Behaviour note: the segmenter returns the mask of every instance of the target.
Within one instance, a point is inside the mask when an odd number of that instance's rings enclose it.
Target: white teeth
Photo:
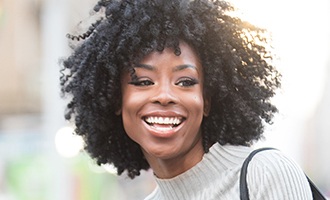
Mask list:
[[[156,129],[159,131],[163,131],[163,132],[172,130],[174,128],[171,126],[167,127],[157,127]]]
[[[145,120],[147,123],[152,124],[164,124],[177,125],[181,123],[182,122],[182,118],[178,117],[146,117]]]

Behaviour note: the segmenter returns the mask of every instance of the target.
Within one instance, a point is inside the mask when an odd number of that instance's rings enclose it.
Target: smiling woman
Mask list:
[[[99,164],[109,163],[114,165],[121,175],[125,170],[131,178],[140,175],[140,171],[151,168],[154,172],[158,187],[147,199],[239,199],[239,171],[244,160],[252,150],[251,144],[263,135],[264,122],[269,123],[277,109],[270,101],[280,84],[280,75],[271,62],[272,55],[263,30],[229,14],[234,9],[228,2],[215,0],[100,0],[94,10],[105,15],[80,36],[68,35],[72,40],[83,39],[81,43],[74,48],[72,53],[63,63],[61,83],[63,93],[72,97],[67,107],[66,119],[73,119],[76,125],[76,133],[84,137],[86,149]],[[278,151],[268,151],[258,154],[250,164],[248,180],[251,199],[311,199],[311,194],[307,180],[299,166]]]
[[[202,145],[200,126],[203,118],[205,100],[203,93],[203,78],[202,67],[196,54],[186,43],[180,42],[179,46],[181,51],[180,55],[175,55],[172,49],[167,48],[160,52],[153,52],[140,61],[138,65],[134,69],[134,79],[132,83],[132,74],[125,72],[122,78],[122,112],[123,124],[126,132],[131,139],[140,145],[144,155],[156,175],[163,178],[171,178],[181,173],[190,168],[200,161],[204,153]],[[171,170],[167,170],[170,166]]]

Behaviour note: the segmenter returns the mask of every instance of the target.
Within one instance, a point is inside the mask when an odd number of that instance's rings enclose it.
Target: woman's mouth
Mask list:
[[[159,131],[167,131],[171,130],[176,127],[180,125],[186,119],[182,117],[170,117],[152,116],[148,116],[143,118],[143,120],[150,126],[155,129]]]

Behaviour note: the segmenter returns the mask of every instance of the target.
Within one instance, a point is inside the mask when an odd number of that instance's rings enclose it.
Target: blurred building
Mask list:
[[[41,4],[36,0],[15,0],[17,1],[2,0],[0,3],[0,59],[1,63],[0,74],[0,92],[1,98],[0,111],[2,115],[7,114],[20,114],[24,113],[29,114],[36,114],[41,113],[40,75],[41,64],[40,61],[41,53],[40,28],[40,12]]]

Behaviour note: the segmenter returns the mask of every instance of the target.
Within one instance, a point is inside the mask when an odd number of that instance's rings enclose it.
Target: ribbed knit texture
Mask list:
[[[145,200],[211,200],[215,199],[219,200],[239,200],[239,177],[242,164],[244,160],[252,150],[252,148],[241,146],[237,146],[227,145],[223,146],[217,143],[210,148],[210,152],[204,155],[203,160],[189,170],[171,179],[155,179],[158,185],[154,191]],[[311,200],[312,196],[308,182],[302,170],[295,162],[283,155],[280,151],[274,150],[269,150],[257,154],[250,163],[248,169],[247,181],[251,200]]]

